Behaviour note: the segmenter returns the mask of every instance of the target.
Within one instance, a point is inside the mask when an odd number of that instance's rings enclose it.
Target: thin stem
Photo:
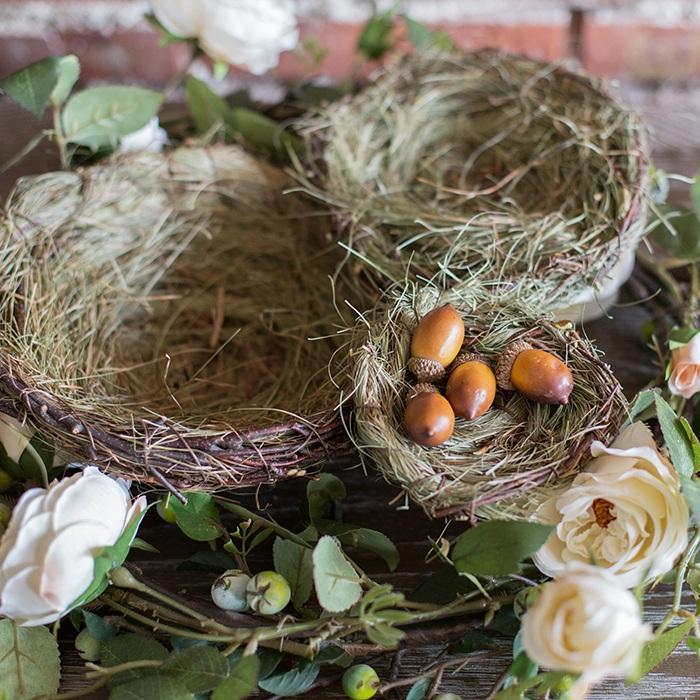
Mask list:
[[[61,112],[59,104],[52,104],[52,110],[54,135],[54,139],[58,148],[62,169],[68,169],[69,163],[66,144],[61,121]]]
[[[96,678],[105,676],[110,677],[124,671],[143,668],[160,668],[164,662],[160,660],[153,660],[144,659],[127,662],[109,667],[105,667],[93,664],[87,664],[87,667],[91,669],[86,675],[87,678]]]
[[[482,658],[484,654],[478,655],[475,654],[468,657],[463,657],[442,662],[415,676],[408,678],[399,679],[382,685],[378,690],[379,694],[384,694],[388,691],[394,688],[402,687],[413,684],[421,679],[430,678],[440,673],[441,674],[448,668],[454,666],[462,666],[468,664],[471,660]]]
[[[200,51],[196,43],[193,43],[191,52],[187,62],[171,79],[166,85],[163,92],[164,98],[163,96],[164,101],[182,84],[189,74],[191,68],[196,59],[200,56]]]

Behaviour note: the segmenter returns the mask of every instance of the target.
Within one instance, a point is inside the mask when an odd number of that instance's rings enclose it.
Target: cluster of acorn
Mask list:
[[[464,322],[452,304],[446,304],[431,311],[421,318],[412,337],[411,354],[408,367],[419,382],[412,388],[405,410],[404,425],[408,436],[418,444],[428,447],[439,445],[451,437],[456,417],[473,420],[483,415],[493,404],[498,386],[506,390],[516,390],[532,401],[549,404],[567,404],[573,388],[573,376],[565,363],[549,352],[534,348],[522,339],[513,342],[499,355],[494,372],[485,356],[470,352],[461,352],[465,334]],[[434,385],[447,377],[444,395]]]

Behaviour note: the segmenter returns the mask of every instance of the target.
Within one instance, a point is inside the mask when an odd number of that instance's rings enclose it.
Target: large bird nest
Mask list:
[[[546,497],[571,480],[590,456],[590,444],[597,439],[609,444],[627,414],[627,404],[617,380],[594,346],[567,323],[556,323],[519,299],[517,291],[496,293],[471,280],[458,289],[442,292],[433,287],[418,289],[413,285],[388,297],[370,314],[365,314],[356,325],[354,339],[354,392],[355,418],[354,441],[368,464],[376,465],[388,480],[399,485],[431,516],[469,518],[521,518],[530,516]],[[407,370],[412,334],[420,318],[431,309],[446,302],[452,303],[465,321],[465,350],[480,353],[494,364],[500,352],[516,339],[524,339],[536,347],[550,351],[567,363],[574,377],[574,388],[567,406],[554,406],[535,403],[517,393],[499,391],[493,408],[472,422],[457,418],[452,438],[438,447],[422,447],[409,439],[403,427],[403,413],[413,380]]]
[[[619,105],[596,81],[554,65],[490,50],[464,55],[415,55],[389,68],[359,94],[329,106],[299,124],[307,144],[307,160],[298,164],[297,177],[303,189],[334,210],[338,235],[349,252],[349,271],[371,281],[364,289],[376,299],[376,288],[406,279],[424,278],[445,289],[476,273],[486,279],[503,282],[528,276],[531,288],[520,290],[556,309],[565,306],[583,290],[600,283],[625,252],[628,258],[645,230],[647,153],[644,134],[637,117]]]
[[[75,172],[56,172],[20,180],[0,224],[0,382],[3,409],[27,421],[58,447],[128,478],[180,488],[213,490],[264,483],[300,474],[343,448],[345,432],[328,389],[328,366],[337,348],[334,325],[336,316],[329,277],[337,265],[337,248],[325,239],[323,219],[298,197],[283,194],[290,181],[282,172],[231,146],[182,148],[165,155],[145,153],[116,157],[100,165]]]

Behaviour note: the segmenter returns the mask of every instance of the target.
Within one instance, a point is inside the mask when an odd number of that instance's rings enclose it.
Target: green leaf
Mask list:
[[[426,602],[440,604],[448,604],[461,595],[472,593],[475,589],[474,583],[465,576],[461,575],[451,566],[442,566],[439,570],[426,577],[410,597],[414,602]]]
[[[330,536],[322,536],[314,549],[312,557],[313,565],[313,579],[319,604],[326,610],[330,612],[340,612],[348,609],[358,601],[362,593],[359,576],[343,553],[336,540]]]
[[[78,57],[72,54],[58,58],[58,81],[51,94],[49,99],[55,105],[60,106],[65,102],[78,79],[80,75],[80,65]]]
[[[668,336],[669,346],[671,350],[684,346],[696,335],[698,334],[698,330],[691,328],[681,328],[677,327],[672,329]]]
[[[395,570],[399,562],[399,552],[391,540],[381,532],[367,528],[356,527],[348,524],[337,523],[330,521],[320,521],[316,523],[322,533],[335,536],[344,546],[351,546],[374,553],[384,560],[391,571]]]
[[[655,244],[660,247],[671,257],[683,261],[694,261],[700,259],[700,222],[694,212],[684,207],[675,207],[671,205],[659,205],[657,214],[650,237]]]
[[[194,646],[178,652],[170,656],[162,667],[164,671],[173,676],[192,692],[203,692],[211,690],[218,686],[228,674],[229,666],[226,657],[218,650],[209,646]]]
[[[155,674],[130,681],[113,689],[110,695],[110,700],[193,700],[193,694],[183,685],[177,679],[164,675]]]
[[[461,640],[450,647],[450,653],[457,654],[469,654],[486,649],[493,649],[498,647],[497,643],[490,637],[477,630],[471,630],[463,636]]]
[[[204,550],[195,553],[187,559],[179,563],[176,567],[177,570],[196,570],[209,571],[217,573],[221,573],[229,569],[234,567],[235,562],[232,556],[226,552],[221,550]]]
[[[217,124],[225,125],[230,117],[230,108],[224,99],[212,91],[206,83],[192,76],[188,76],[185,85],[185,94],[188,107],[198,133],[206,133]]]
[[[426,697],[432,681],[432,678],[424,678],[413,684],[406,696],[405,700],[424,700]]]
[[[494,576],[502,576],[517,572],[521,561],[535,552],[543,545],[553,528],[542,524],[523,521],[499,521],[493,520],[470,528],[457,539],[452,550],[453,563],[458,571],[477,575]]]
[[[638,676],[631,680],[636,680],[644,676],[663,662],[673,651],[683,639],[687,636],[693,625],[693,620],[687,620],[679,625],[666,631],[662,635],[646,644],[643,649],[639,666]]]
[[[694,176],[694,181],[691,187],[691,200],[693,205],[693,209],[696,217],[700,218],[700,170],[697,170]]]
[[[197,492],[188,492],[184,494],[187,498],[187,504],[183,504],[177,499],[171,499],[171,505],[176,517],[176,522],[184,534],[191,539],[197,541],[209,541],[217,539],[223,532],[218,509],[213,499],[209,494]]]
[[[657,416],[672,463],[679,474],[689,478],[694,472],[693,452],[684,428],[673,410],[660,394],[655,394]]]
[[[365,25],[358,39],[357,46],[358,51],[370,60],[376,60],[382,57],[392,48],[393,44],[391,36],[394,24],[395,11],[391,9],[380,14],[376,14],[369,19]]]
[[[47,628],[42,626],[32,627],[19,627],[12,620],[4,619],[0,621],[0,672],[1,686],[11,700],[27,700],[55,694],[58,690],[60,674],[60,664],[58,647],[55,638]]]
[[[346,498],[346,489],[342,481],[337,477],[328,473],[322,473],[317,480],[307,482],[306,494],[309,512],[309,516],[312,521],[330,517],[332,513],[333,506]]]
[[[274,569],[285,578],[290,586],[295,607],[299,609],[307,602],[311,594],[313,582],[312,563],[312,553],[310,549],[294,542],[277,537],[273,545]]]
[[[148,660],[163,661],[168,657],[168,652],[162,644],[154,639],[142,636],[138,634],[130,633],[113,637],[103,642],[100,651],[100,661],[103,666],[110,667],[134,661]],[[154,667],[126,670],[114,675],[110,681],[110,687],[128,682],[134,679],[155,674],[160,670]]]
[[[68,142],[84,146],[94,151],[104,148],[117,148],[121,138],[145,126],[157,113],[163,98],[161,93],[135,86],[101,86],[84,90],[73,95],[67,103],[63,111],[62,120],[65,138]]]
[[[86,610],[82,610],[82,614],[86,627],[92,636],[100,642],[105,641],[115,636],[118,632],[118,628],[104,620],[102,617]]]
[[[403,17],[407,30],[409,39],[414,46],[419,49],[426,49],[435,48],[444,51],[451,51],[455,49],[454,43],[446,33],[440,30],[436,31],[431,30],[423,24],[416,21],[407,16]]]
[[[298,666],[290,670],[275,674],[259,681],[260,688],[271,694],[285,697],[289,697],[299,695],[307,691],[314,683],[318,675],[320,668],[317,664],[310,662],[302,661]]]
[[[242,656],[232,667],[229,676],[219,684],[212,695],[211,700],[242,700],[255,692],[258,684],[258,677],[260,669],[260,660],[255,656]]]
[[[233,133],[249,147],[271,154],[276,153],[283,156],[287,154],[288,148],[300,153],[301,143],[298,138],[286,131],[275,121],[257,111],[241,107],[236,107],[231,110],[227,123]]]
[[[692,479],[681,475],[680,477],[683,495],[688,505],[695,522],[700,522],[700,483],[696,479]]]
[[[680,424],[685,433],[691,448],[693,459],[694,471],[696,472],[700,471],[700,443],[692,427],[685,417],[681,416],[679,418]]]
[[[700,638],[694,637],[687,637],[685,641],[687,646],[691,651],[696,653],[700,659]]]
[[[652,390],[645,390],[638,393],[629,409],[628,417],[623,426],[623,428],[628,426],[655,405],[655,398],[658,394],[658,391]]]
[[[60,57],[47,57],[29,65],[10,75],[0,79],[0,89],[14,101],[37,116],[41,116],[47,105],[50,97],[59,80],[59,71]]]
[[[369,640],[375,644],[388,648],[395,648],[401,640],[405,636],[404,632],[394,627],[390,624],[382,622],[376,622],[371,625],[365,626],[365,632]]]

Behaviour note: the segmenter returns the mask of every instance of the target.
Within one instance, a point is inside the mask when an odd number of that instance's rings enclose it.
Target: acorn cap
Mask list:
[[[499,387],[504,390],[513,391],[515,388],[510,380],[512,368],[516,357],[522,352],[526,350],[533,349],[533,346],[522,340],[516,340],[509,344],[500,354],[497,360],[495,371],[496,380]]]
[[[415,376],[419,382],[429,382],[438,381],[444,378],[445,374],[445,369],[438,361],[430,359],[417,357],[410,357],[408,364],[408,368]]]
[[[426,393],[439,393],[439,390],[432,384],[425,382],[417,384],[411,388],[408,395],[408,399],[411,400],[421,394]]]
[[[490,367],[491,367],[490,361],[482,354],[474,352],[464,352],[457,356],[449,368],[449,374],[459,366],[468,362],[480,362]]]

